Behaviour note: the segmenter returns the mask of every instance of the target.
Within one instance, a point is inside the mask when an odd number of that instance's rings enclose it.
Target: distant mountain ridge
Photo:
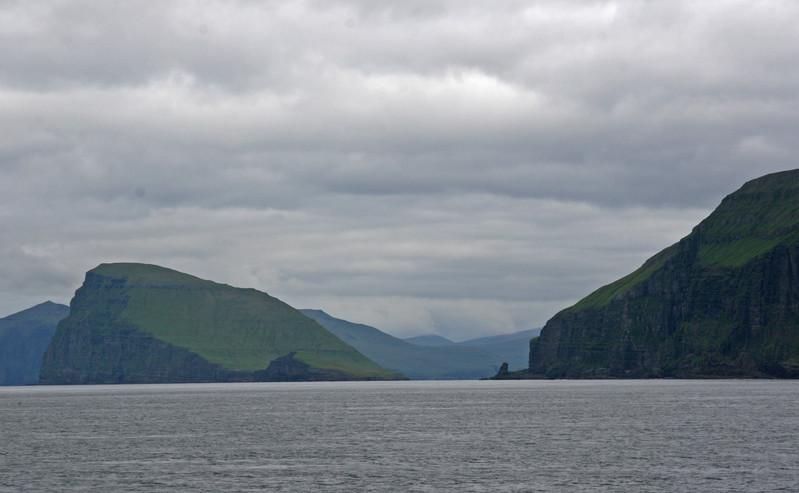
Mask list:
[[[68,306],[48,301],[0,319],[0,386],[37,384],[39,377],[39,372],[43,355],[56,329],[58,322],[67,316],[69,312]]]
[[[483,337],[460,342],[459,345],[477,347],[495,354],[500,355],[503,362],[508,362],[510,370],[520,370],[526,368],[529,361],[529,343],[532,337],[537,337],[540,333],[541,329],[529,329],[514,333],[494,336]]]
[[[481,337],[458,342],[456,344],[468,346],[487,346],[498,345],[510,342],[514,342],[520,340],[528,340],[539,335],[542,329],[538,328],[536,329],[529,329],[507,334],[502,334],[498,335]]]
[[[416,336],[404,339],[405,341],[415,345],[426,346],[447,346],[456,345],[455,342],[442,336],[432,334]]]
[[[679,242],[653,256],[634,272],[593,292],[573,306],[560,312],[547,322],[539,337],[531,340],[527,376],[560,377],[799,377],[799,169],[767,175],[749,182],[724,199],[716,210]]]
[[[540,334],[541,329],[530,329],[512,333],[483,337],[457,342],[448,339],[438,335],[432,334],[417,336],[405,339],[405,341],[422,346],[454,346],[475,347],[497,356],[497,360],[508,364],[511,370],[520,370],[528,367],[529,355],[529,342],[531,338],[536,337]]]
[[[394,337],[368,325],[354,323],[333,317],[320,310],[301,309],[302,313],[312,318],[343,340],[383,367],[398,371],[413,379],[474,379],[487,377],[496,373],[502,362],[502,357],[476,347],[454,346],[420,346]]]
[[[509,361],[513,368],[520,368],[519,347],[526,347],[530,331],[484,337],[458,343],[450,342],[451,348],[424,347],[412,344],[384,333],[375,328],[334,318],[320,310],[299,310],[329,329],[332,333],[383,367],[406,373],[413,379],[472,379],[486,377],[496,372],[501,362]],[[69,306],[46,302],[0,320],[0,385],[21,385],[38,383],[42,357],[52,339],[58,323],[70,314]],[[222,381],[239,378],[257,378],[254,374],[247,377],[245,373],[231,373],[216,367],[213,378],[206,375],[200,378],[206,381],[212,378]],[[197,354],[185,353],[179,348],[172,348],[168,358],[174,362],[177,354],[183,354],[187,368],[196,364],[208,370],[206,363],[198,363]],[[294,352],[272,361],[271,366],[288,368],[301,366]],[[146,344],[142,345],[140,334],[128,340],[120,339],[119,344],[124,342],[147,352],[151,350]],[[25,380],[13,375],[18,375],[21,367],[28,368]],[[44,383],[65,383],[52,381],[52,376],[46,376]],[[112,344],[108,347],[118,352],[118,344]],[[194,379],[203,374],[196,367]],[[186,282],[183,287],[187,289],[197,289]],[[37,346],[37,350],[20,349],[29,346]],[[195,278],[194,282],[215,284]],[[6,330],[13,321],[15,330]],[[123,355],[115,354],[120,363]],[[34,330],[17,331],[21,327]],[[498,347],[496,351],[485,349]],[[104,382],[109,383],[107,374]]]
[[[40,375],[40,384],[123,383],[386,379],[406,378],[402,374],[384,369],[290,306],[262,292],[219,284],[158,266],[143,264],[102,264],[87,273],[83,285],[77,290],[71,303],[69,316],[61,321],[44,355]]]

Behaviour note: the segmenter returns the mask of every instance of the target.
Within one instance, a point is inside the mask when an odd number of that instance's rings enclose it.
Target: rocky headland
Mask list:
[[[715,211],[679,242],[658,253],[629,275],[594,292],[549,320],[538,337],[530,341],[529,370],[506,373],[497,378],[691,378],[752,377],[799,378],[799,169],[768,175],[751,181],[724,199]]]
[[[69,316],[60,322],[43,357],[39,384],[71,384],[339,380],[404,379],[405,375],[382,368],[315,322],[288,305],[262,292],[219,284],[154,265],[125,263],[121,264],[103,264],[89,272],[71,302]]]

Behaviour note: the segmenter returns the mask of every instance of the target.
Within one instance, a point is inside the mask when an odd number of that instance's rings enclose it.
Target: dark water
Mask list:
[[[769,381],[522,381],[518,382],[432,382],[156,385],[0,388],[0,491],[141,491],[162,490],[213,491],[553,491],[796,491],[799,486],[799,382]]]

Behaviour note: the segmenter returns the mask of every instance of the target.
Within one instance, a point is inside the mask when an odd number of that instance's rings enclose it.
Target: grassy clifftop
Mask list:
[[[699,238],[698,258],[703,267],[739,267],[781,245],[795,244],[799,238],[799,169],[770,175],[748,182],[736,192],[727,196],[716,210],[691,233]]]
[[[51,345],[62,346],[53,348],[52,355],[59,354],[67,359],[85,360],[74,362],[79,366],[94,358],[98,367],[115,365],[101,353],[116,354],[117,345],[126,345],[124,333],[144,335],[161,344],[187,351],[220,368],[230,380],[230,372],[251,373],[266,370],[274,360],[291,354],[294,359],[313,368],[338,372],[348,378],[383,379],[403,378],[400,374],[382,368],[339,339],[315,322],[281,301],[257,290],[236,288],[154,265],[127,263],[103,264],[88,272],[83,286],[76,292],[70,316],[61,323]],[[87,342],[82,353],[67,350],[71,338]],[[128,365],[138,356],[125,353],[115,358]],[[119,344],[103,334],[112,334],[119,340]],[[47,366],[48,371],[52,369],[54,362],[52,357]],[[113,368],[102,368],[105,373],[113,372]],[[143,359],[139,366],[147,365]]]
[[[799,169],[769,175],[750,181],[724,199],[715,211],[693,229],[688,236],[654,256],[632,273],[595,291],[577,303],[554,316],[530,345],[529,374],[542,376],[595,377],[689,377],[708,376],[799,377]]]
[[[740,189],[724,198],[719,206],[682,241],[660,252],[648,260],[639,268],[630,274],[593,292],[571,307],[568,311],[576,311],[588,308],[597,308],[608,305],[612,300],[647,280],[669,260],[677,255],[684,246],[698,247],[695,253],[698,268],[738,268],[781,245],[791,245],[799,242],[799,169],[772,174],[747,182]]]

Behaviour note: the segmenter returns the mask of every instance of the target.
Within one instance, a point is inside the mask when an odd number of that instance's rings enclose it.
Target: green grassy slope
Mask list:
[[[715,211],[695,229],[693,233],[700,236],[699,258],[703,267],[739,267],[764,254],[780,245],[796,243],[799,238],[799,169],[770,175],[748,182],[736,192],[726,197]]]
[[[737,268],[767,253],[778,246],[799,243],[799,169],[765,176],[748,182],[735,192],[727,196],[713,213],[700,223],[681,243],[698,243],[697,259],[701,268]],[[680,251],[679,243],[660,252],[648,260],[638,269],[626,276],[593,292],[568,309],[572,311],[606,306],[615,298],[645,281]]]
[[[397,373],[384,369],[293,308],[268,294],[251,289],[242,289],[216,283],[154,265],[124,263],[100,265],[90,272],[122,282],[127,300],[119,317],[158,339],[173,345],[186,348],[207,360],[232,370],[253,371],[267,368],[271,361],[290,352],[296,352],[295,358],[314,367],[338,370],[362,378],[402,378]]]
[[[799,375],[799,235],[799,169],[772,174],[750,181],[726,197],[712,213],[680,241],[657,254],[632,273],[595,291],[548,321],[540,336],[532,341],[529,361],[530,373],[552,377],[643,376],[767,376],[786,377]]]
[[[648,260],[639,268],[630,274],[612,283],[602,287],[593,292],[568,309],[570,311],[577,311],[588,308],[596,308],[608,305],[613,299],[641,283],[649,279],[651,275],[655,272],[668,260],[676,254],[677,246],[673,245]]]
[[[312,318],[340,338],[382,366],[399,371],[413,379],[474,379],[494,375],[503,361],[502,357],[478,348],[459,346],[420,346],[401,340],[372,327],[335,318],[320,310],[299,310],[304,314]]]

